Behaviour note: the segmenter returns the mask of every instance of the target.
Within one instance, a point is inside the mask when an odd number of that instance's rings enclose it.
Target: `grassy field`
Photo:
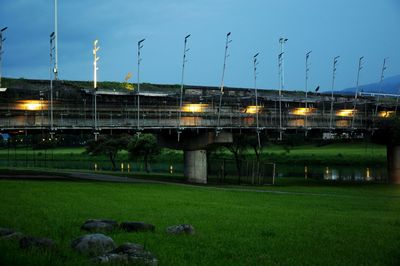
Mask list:
[[[46,253],[37,250],[21,251],[12,243],[0,241],[0,265],[85,265],[87,259],[73,253],[69,246],[71,240],[83,234],[78,228],[88,218],[108,218],[120,221],[131,220],[145,221],[156,225],[156,233],[125,233],[117,231],[109,234],[118,244],[128,241],[143,244],[158,257],[161,265],[350,265],[400,265],[400,187],[384,185],[327,185],[316,182],[305,184],[301,183],[256,189],[261,190],[294,192],[299,194],[265,193],[253,191],[242,191],[253,187],[232,187],[218,188],[155,184],[120,184],[96,182],[30,181],[0,180],[0,227],[10,227],[35,236],[45,236],[55,239],[60,247],[58,251]],[[197,233],[193,236],[169,236],[164,231],[166,226],[180,223],[189,223],[195,226]]]

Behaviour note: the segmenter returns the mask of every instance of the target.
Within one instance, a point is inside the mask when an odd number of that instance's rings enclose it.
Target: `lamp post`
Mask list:
[[[93,53],[94,59],[93,64],[93,68],[94,94],[94,131],[95,139],[97,142],[98,134],[98,124],[97,117],[98,119],[97,112],[97,69],[98,71],[97,62],[100,57],[97,57],[97,53],[100,48],[101,47],[97,46],[98,42],[98,40],[95,40],[93,44]]]
[[[335,58],[334,56],[333,65],[332,81],[331,94],[331,100],[330,117],[330,121],[329,125],[330,131],[331,132],[333,128],[332,129],[333,123],[333,111],[334,93],[334,87],[336,75],[336,66],[340,57],[341,56],[336,56]]]
[[[279,71],[280,80],[279,95],[279,140],[282,140],[282,92],[284,89],[284,44],[289,40],[286,38],[281,38],[279,39],[280,47],[280,53],[278,57]]]
[[[352,123],[352,128],[354,128],[355,119],[356,113],[357,101],[358,97],[359,81],[360,73],[363,67],[363,62],[364,56],[363,56],[359,58],[358,69],[357,73],[356,86],[354,101]]]
[[[54,60],[55,40],[55,34],[53,31],[50,35],[50,133],[52,138],[54,134],[54,118],[53,99],[53,80],[57,71]]]
[[[3,87],[1,87],[2,71],[2,54],[4,53],[3,50],[3,43],[6,39],[7,38],[3,38],[3,33],[4,35],[5,29],[6,31],[8,27],[5,27],[0,30],[0,89]]]
[[[256,132],[257,134],[259,147],[261,146],[259,134],[259,118],[258,111],[259,113],[258,98],[257,79],[257,68],[258,62],[257,58],[259,54],[260,53],[256,53],[253,57],[253,62],[254,80],[254,86],[255,96],[255,100],[256,124]]]
[[[54,70],[55,70],[54,74],[55,80],[58,80],[58,0],[54,0],[54,48],[55,52],[54,65]]]
[[[220,95],[218,111],[217,124],[217,134],[219,133],[220,129],[220,117],[222,105],[222,99],[224,91],[224,81],[226,66],[226,62],[228,57],[229,57],[228,53],[229,43],[233,42],[229,38],[231,34],[231,32],[228,32],[226,36],[226,42],[225,47],[224,58],[222,74],[220,90]]]
[[[186,60],[186,53],[190,50],[188,49],[187,48],[187,44],[188,38],[192,35],[188,34],[184,39],[184,47],[183,54],[182,69],[181,78],[180,97],[179,111],[178,122],[178,143],[180,139],[180,135],[182,131],[181,126],[181,119],[182,113],[183,99],[184,81],[184,72]]]
[[[309,62],[309,58],[312,51],[310,51],[306,53],[305,66],[305,107],[306,111],[305,116],[305,134],[307,137],[308,127],[308,83],[310,66],[308,60]]]
[[[379,93],[376,101],[375,116],[379,115],[378,114],[378,108],[380,99],[380,95],[379,95],[382,91],[382,83],[384,79],[385,75],[385,70],[387,69],[386,65],[388,58],[384,58],[383,64],[382,67],[380,80],[379,87]]]
[[[143,44],[142,43],[146,40],[144,39],[140,39],[142,40],[138,41],[138,47],[137,66],[137,72],[138,70],[137,79],[137,127],[138,133],[140,130],[140,64],[142,59],[141,58],[141,48],[143,48]]]

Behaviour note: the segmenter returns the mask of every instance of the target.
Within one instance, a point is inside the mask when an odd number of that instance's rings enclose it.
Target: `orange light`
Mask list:
[[[336,111],[336,116],[343,117],[353,117],[354,115],[357,111],[353,109],[343,109]]]
[[[247,106],[244,110],[243,112],[247,114],[253,114],[260,113],[263,109],[263,107],[261,106],[251,105],[253,106]]]
[[[195,113],[204,112],[205,110],[208,106],[208,104],[184,104],[182,108],[182,112],[190,112]]]
[[[293,115],[297,115],[302,116],[308,115],[314,113],[316,109],[314,108],[296,108],[290,111],[292,112],[289,112]]]
[[[48,108],[48,101],[34,100],[21,100],[20,102],[19,100],[16,106],[16,109],[21,110],[35,111],[40,110],[47,110]]]
[[[383,118],[387,118],[391,117],[395,115],[395,111],[380,111],[378,114],[379,117]]]

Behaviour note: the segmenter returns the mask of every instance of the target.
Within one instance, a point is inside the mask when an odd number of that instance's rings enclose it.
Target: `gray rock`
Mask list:
[[[106,254],[96,257],[92,259],[93,262],[102,263],[122,263],[132,265],[145,265],[156,266],[158,263],[158,259],[149,251],[144,250],[143,246],[133,243],[125,243],[112,251]]]
[[[116,247],[114,242],[112,238],[109,237],[102,234],[88,234],[76,239],[72,241],[71,246],[74,250],[78,251],[79,253],[91,256],[96,256],[102,254],[104,254],[112,250]]]
[[[22,233],[20,232],[14,232],[14,233],[6,235],[1,237],[1,239],[5,240],[18,241],[19,241],[24,237],[26,236]]]
[[[170,226],[166,228],[166,232],[170,234],[187,234],[191,235],[195,234],[195,230],[193,226],[189,224],[182,224],[178,225]]]
[[[87,220],[81,227],[82,230],[85,230],[91,232],[107,231],[111,231],[117,228],[118,224],[117,222],[112,220],[98,219],[89,219],[91,220]]]
[[[1,238],[3,236],[9,235],[15,232],[13,229],[7,228],[0,228],[0,234]]]
[[[151,224],[149,224],[142,222],[123,222],[120,224],[120,228],[128,232],[137,232],[150,231],[154,232],[155,230],[155,226]]]
[[[20,248],[25,249],[29,248],[36,247],[44,249],[51,249],[55,248],[56,244],[55,244],[54,240],[47,238],[42,238],[30,236],[23,236],[19,241]]]

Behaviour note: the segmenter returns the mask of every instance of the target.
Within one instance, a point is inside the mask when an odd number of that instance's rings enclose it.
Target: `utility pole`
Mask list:
[[[93,44],[93,54],[94,58],[93,65],[93,75],[94,85],[94,131],[95,139],[97,142],[99,132],[98,131],[98,124],[97,117],[98,119],[97,112],[97,72],[98,68],[97,66],[97,62],[99,59],[99,57],[97,57],[97,53],[100,48],[101,47],[97,46],[98,42],[98,40],[95,40]]]
[[[226,62],[228,57],[229,57],[228,53],[229,43],[233,42],[229,38],[231,34],[231,32],[228,32],[226,36],[225,50],[224,55],[223,68],[221,81],[220,92],[220,96],[218,109],[217,126],[216,133],[217,131],[217,135],[221,129],[220,126],[220,119],[222,104],[222,99],[224,91],[224,81],[226,66]]]
[[[334,94],[334,89],[336,74],[336,66],[340,57],[341,56],[336,56],[335,58],[334,56],[333,65],[332,81],[331,94],[331,100],[330,117],[330,121],[329,126],[330,132],[332,131],[333,127],[333,112]]]
[[[358,69],[357,73],[356,86],[354,101],[353,111],[352,116],[353,114],[352,121],[352,128],[354,128],[355,119],[356,115],[357,109],[356,110],[357,104],[358,95],[359,83],[360,73],[363,67],[363,62],[364,56],[363,56],[359,58]]]
[[[52,138],[53,138],[54,132],[54,117],[53,98],[53,81],[57,72],[57,70],[55,64],[54,56],[55,44],[55,34],[53,31],[50,35],[50,133]]]
[[[54,48],[55,52],[54,67],[54,72],[55,80],[58,80],[58,0],[54,0]]]
[[[190,50],[186,48],[188,39],[191,35],[189,33],[186,37],[185,35],[184,42],[183,58],[182,67],[181,79],[180,96],[179,112],[178,121],[178,132],[177,130],[178,136],[178,143],[180,139],[180,135],[182,131],[181,126],[181,120],[183,103],[183,99],[184,83],[184,72],[186,60],[186,53]]]
[[[140,64],[142,59],[141,58],[141,48],[143,48],[143,47],[142,43],[146,40],[144,39],[143,39],[138,42],[138,51],[137,62],[137,66],[138,72],[137,77],[137,131],[140,132]]]

